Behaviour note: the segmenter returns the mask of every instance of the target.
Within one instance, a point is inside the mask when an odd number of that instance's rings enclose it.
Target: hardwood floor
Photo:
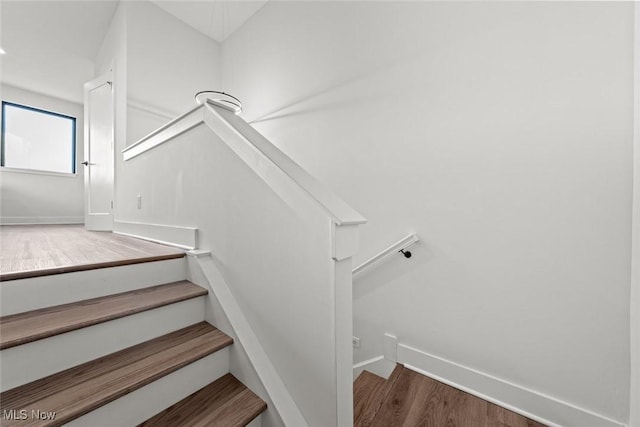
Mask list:
[[[185,254],[183,250],[146,241],[106,232],[94,232],[85,230],[82,225],[24,225],[20,226],[0,226],[0,281],[77,271],[182,257]]]
[[[469,394],[398,365],[387,381],[365,371],[354,383],[354,427],[370,426],[375,427],[527,427],[545,427],[544,425]]]
[[[354,426],[369,426],[384,403],[396,380],[402,370],[396,368],[387,380],[367,371],[363,371],[354,384]]]

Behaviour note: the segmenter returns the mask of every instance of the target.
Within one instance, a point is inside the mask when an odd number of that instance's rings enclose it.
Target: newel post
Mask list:
[[[337,415],[336,426],[341,427],[353,426],[353,350],[352,346],[353,326],[352,281],[352,256],[358,251],[358,225],[340,225],[333,222],[332,231],[332,257],[335,267],[334,271],[335,279],[334,284],[335,294],[335,325],[336,379]]]

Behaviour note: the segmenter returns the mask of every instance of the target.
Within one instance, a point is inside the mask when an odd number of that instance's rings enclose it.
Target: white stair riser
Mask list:
[[[202,296],[117,319],[7,349],[0,352],[0,371],[2,379],[1,386],[4,391],[80,364],[160,336],[204,320],[204,308],[205,298]]]
[[[135,426],[219,378],[229,371],[229,349],[226,348],[182,368],[143,387],[97,409],[65,425],[67,427],[98,427]]]
[[[105,268],[2,282],[0,289],[1,296],[0,307],[0,315],[4,316],[17,313],[99,297],[186,279],[186,262],[184,258],[135,264],[124,266]]]

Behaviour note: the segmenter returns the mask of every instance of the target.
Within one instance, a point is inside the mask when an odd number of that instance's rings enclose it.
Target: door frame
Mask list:
[[[114,76],[113,67],[112,65],[108,71],[84,84],[84,152],[85,162],[89,161],[91,152],[90,147],[90,125],[91,114],[89,100],[89,92],[105,85],[109,85],[111,89],[111,144],[109,156],[111,161],[110,173],[111,175],[111,202],[110,211],[108,214],[89,217],[89,204],[90,200],[89,187],[89,176],[87,166],[84,166],[84,206],[85,228],[96,231],[112,231],[114,220],[115,172],[115,96],[113,76]]]

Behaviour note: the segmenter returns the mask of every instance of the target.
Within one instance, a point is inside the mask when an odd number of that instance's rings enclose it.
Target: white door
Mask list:
[[[111,71],[104,75],[84,84],[85,133],[85,156],[84,163],[85,201],[85,228],[91,230],[110,231],[113,227],[114,164],[114,105],[112,75]]]

